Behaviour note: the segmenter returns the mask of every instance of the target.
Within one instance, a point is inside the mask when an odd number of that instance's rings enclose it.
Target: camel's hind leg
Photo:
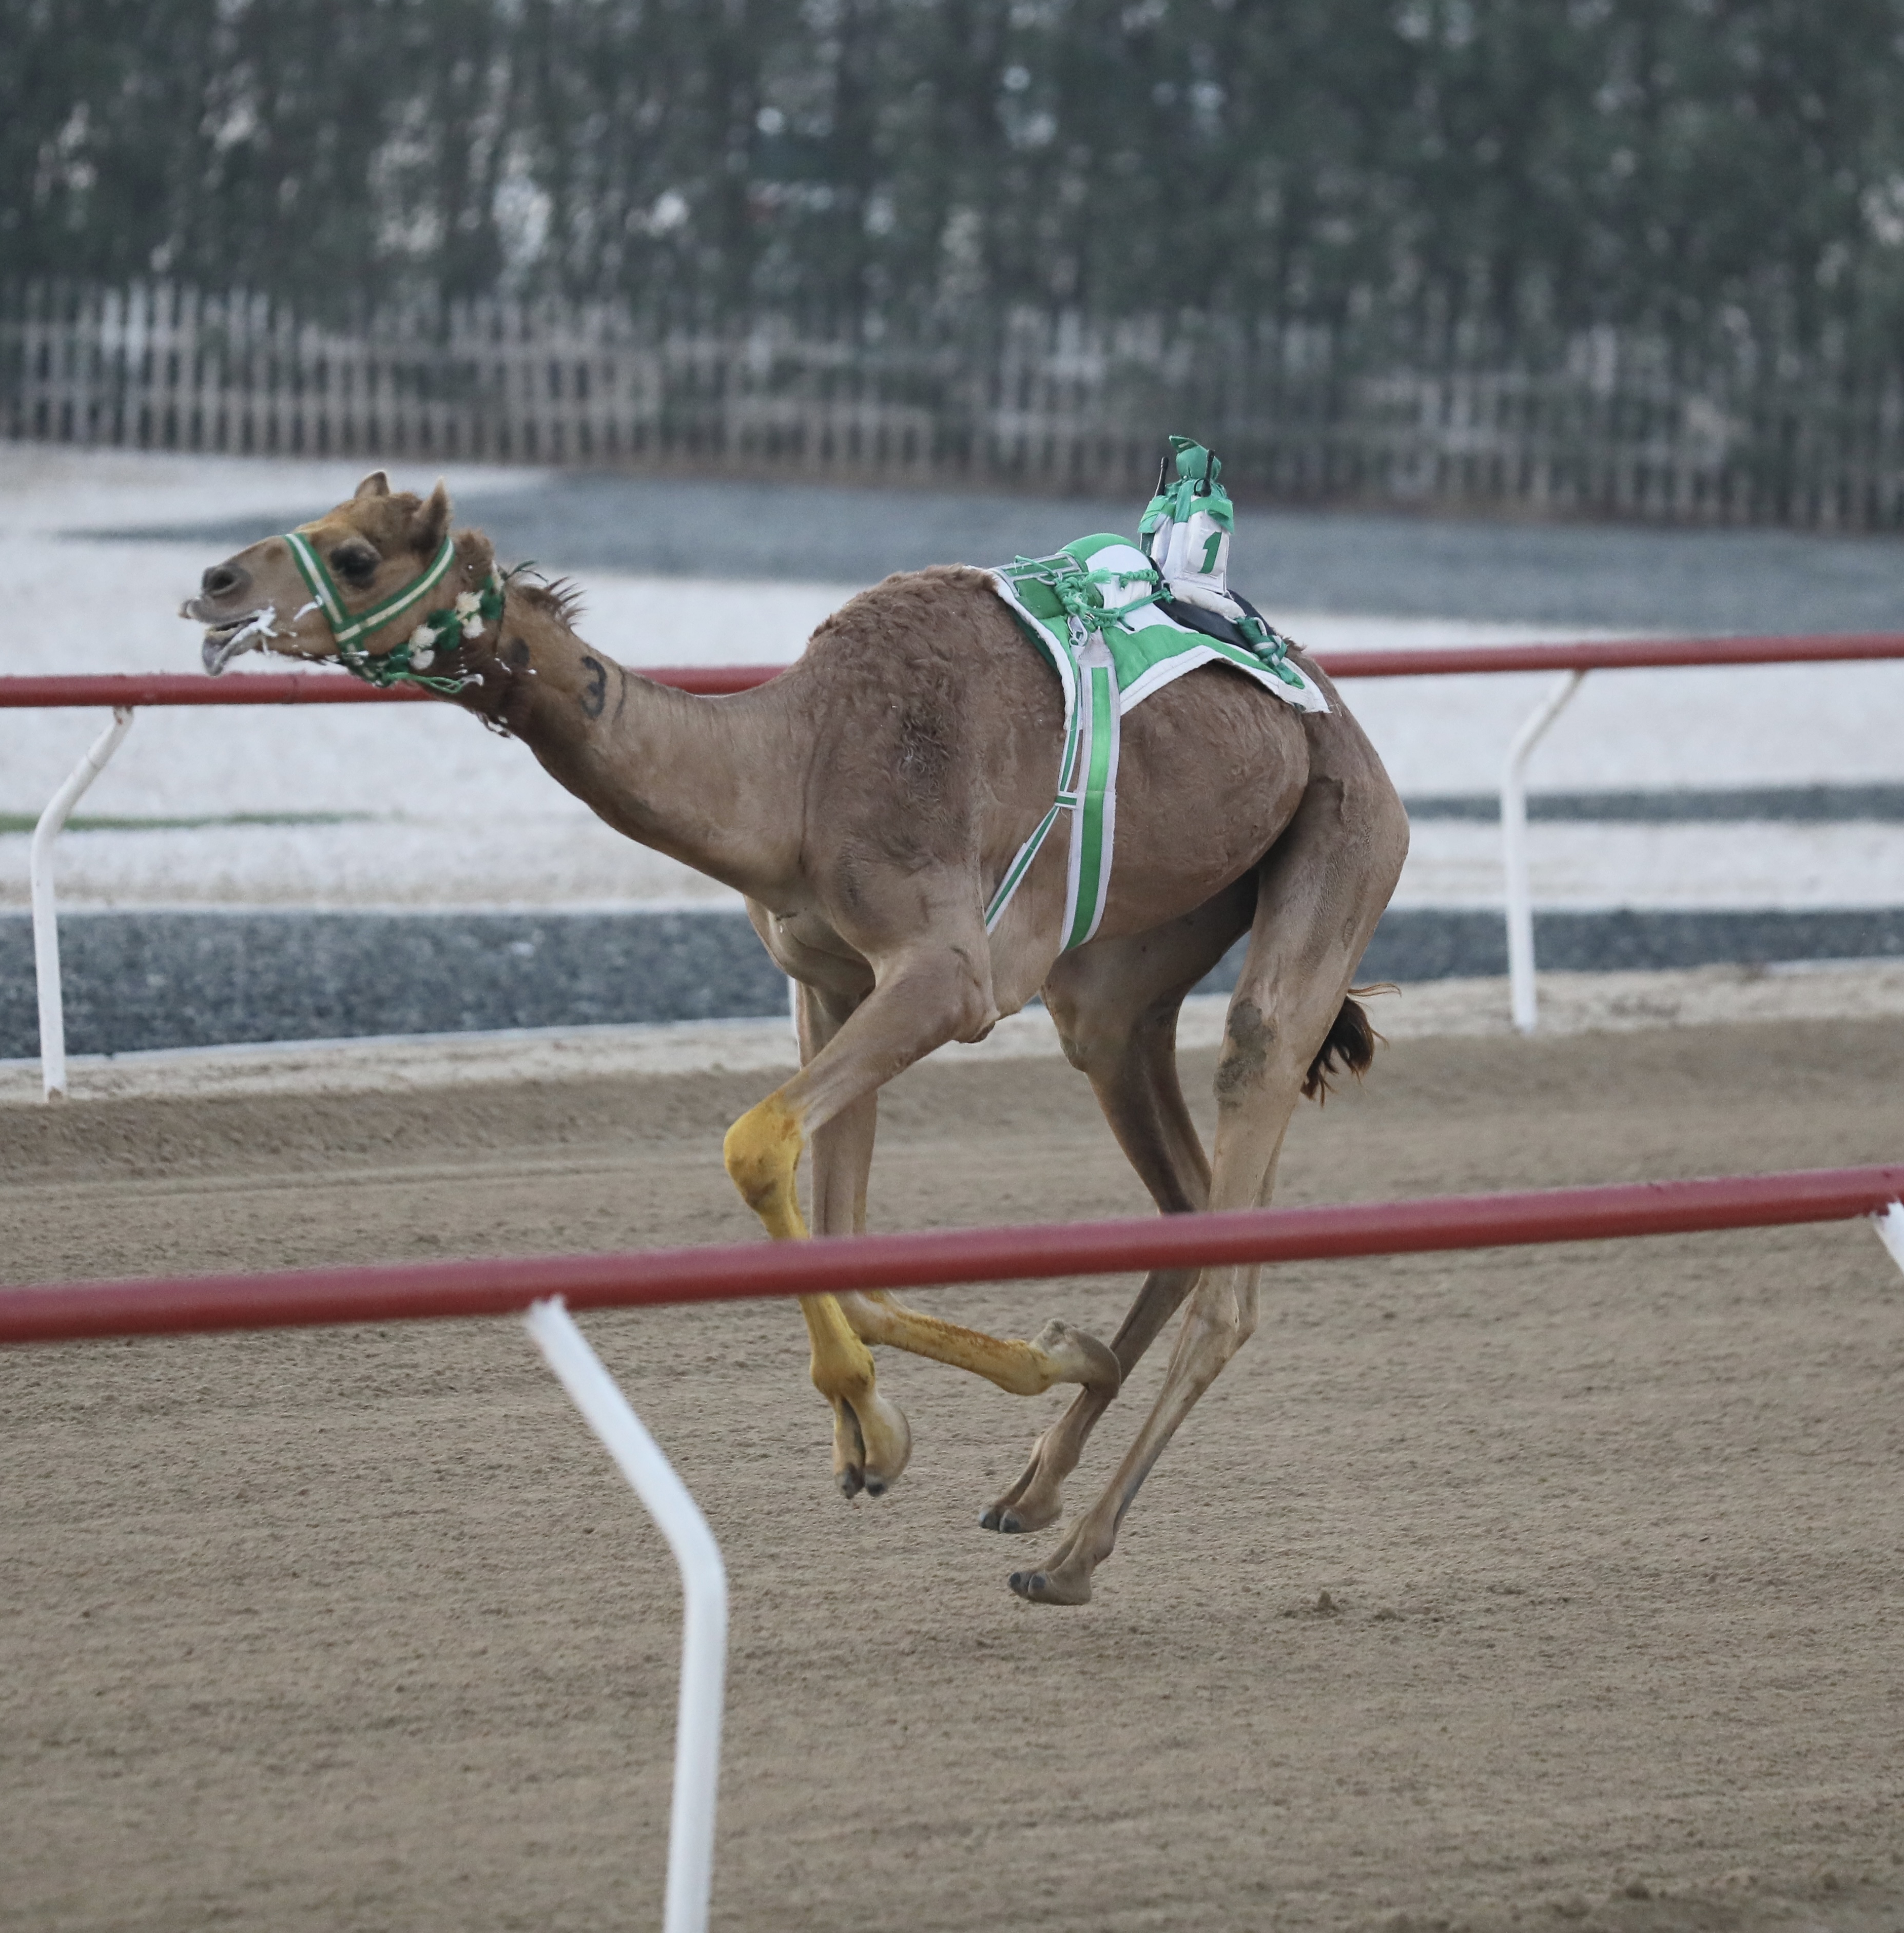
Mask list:
[[[1069,1060],[1088,1077],[1116,1138],[1162,1213],[1183,1213],[1202,1208],[1208,1198],[1211,1168],[1178,1081],[1175,1034],[1182,1000],[1248,927],[1256,891],[1253,875],[1229,888],[1187,918],[1145,934],[1097,943],[1060,958],[1047,980],[1044,994]],[[1087,1388],[1035,1442],[1024,1472],[980,1517],[981,1527],[1008,1533],[1034,1532],[1058,1520],[1063,1484],[1075,1469],[1089,1435],[1117,1390]],[[1182,1269],[1151,1271],[1110,1345],[1126,1377],[1188,1294],[1196,1272]]]
[[[1248,957],[1232,1000],[1216,1083],[1220,1115],[1208,1202],[1213,1210],[1245,1207],[1269,1199],[1283,1136],[1312,1063],[1331,1033],[1354,970],[1393,889],[1407,845],[1403,808],[1370,753],[1343,777],[1319,773],[1290,827],[1262,864]],[[1124,1514],[1179,1425],[1255,1327],[1259,1267],[1226,1265],[1200,1272],[1157,1402],[1106,1490],[1043,1566],[1013,1574],[1012,1590],[1033,1602],[1076,1604],[1089,1601],[1094,1568],[1111,1552]]]

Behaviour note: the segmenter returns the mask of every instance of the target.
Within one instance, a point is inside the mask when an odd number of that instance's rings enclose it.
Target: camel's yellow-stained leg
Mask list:
[[[810,1339],[811,1379],[835,1412],[834,1475],[846,1495],[880,1495],[903,1470],[910,1451],[910,1429],[902,1411],[878,1393],[871,1355],[832,1294],[813,1294],[799,1297]],[[803,1141],[799,1113],[776,1093],[735,1122],[724,1140],[723,1158],[731,1178],[775,1240],[803,1240],[808,1234],[799,1207],[795,1176]]]
[[[851,1234],[863,1226],[865,1172],[871,1162],[878,1085],[943,1041],[981,1030],[990,1005],[964,978],[977,948],[909,960],[886,973],[868,997],[857,1002],[801,989],[802,1072],[734,1123],[724,1144],[726,1167],[741,1193],[777,1240],[805,1236],[794,1182],[799,1157],[809,1135],[814,1142],[814,1210],[822,1234]],[[1009,1392],[1031,1395],[1066,1381],[1114,1393],[1120,1375],[1115,1357],[1104,1345],[1064,1324],[1049,1324],[1034,1341],[1004,1341],[912,1311],[880,1294],[802,1297],[812,1348],[812,1378],[835,1408],[835,1472],[844,1493],[879,1494],[900,1474],[910,1448],[904,1413],[877,1392],[868,1342],[888,1344],[984,1375]]]
[[[1068,1323],[1054,1318],[1030,1341],[999,1339],[913,1310],[882,1291],[843,1294],[838,1299],[853,1331],[865,1342],[900,1348],[982,1376],[1008,1393],[1027,1396],[1040,1395],[1057,1384],[1077,1383],[1109,1399],[1116,1395],[1121,1378],[1117,1358],[1107,1345]]]
[[[895,1348],[983,1376],[1009,1393],[1039,1396],[1059,1383],[1078,1383],[1108,1402],[1116,1395],[1121,1377],[1117,1359],[1109,1348],[1066,1322],[1052,1321],[1031,1341],[1003,1339],[911,1309],[883,1291],[841,1295],[839,1301],[853,1332],[865,1342]],[[812,1197],[814,1223],[822,1234],[864,1232],[867,1186],[877,1127],[877,1094],[861,1096],[814,1132],[812,1144]],[[836,1034],[853,1010],[851,1004],[802,987],[799,1005],[802,1052],[809,1058]]]

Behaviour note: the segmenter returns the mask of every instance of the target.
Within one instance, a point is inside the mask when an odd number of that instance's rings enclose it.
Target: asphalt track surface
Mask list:
[[[1903,1923],[1904,1284],[1868,1228],[1850,1225],[1279,1269],[1258,1332],[1154,1473],[1086,1609],[1033,1610],[1002,1580],[1053,1538],[1000,1541],[975,1522],[1057,1399],[1024,1403],[927,1363],[881,1359],[917,1447],[892,1496],[848,1506],[827,1484],[828,1413],[808,1386],[798,1317],[778,1304],[589,1317],[587,1329],[707,1509],[729,1563],[735,1614],[714,1923],[726,1929],[1324,1928],[1892,1930]],[[499,1321],[34,1349],[0,1357],[0,1856],[9,1928],[588,1928],[654,1920],[663,1864],[678,1610],[668,1556],[513,1324]],[[8,1280],[732,1239],[747,1225],[717,1163],[720,1129],[772,1082],[763,1072],[524,1081],[444,1093],[117,1101],[0,1109],[0,1267]],[[1904,1034],[1878,1021],[1788,1022],[1544,1040],[1409,1040],[1292,1134],[1282,1200],[1337,1200],[1896,1160]],[[1078,1077],[1047,1060],[916,1069],[886,1099],[873,1219],[885,1228],[1135,1212],[1141,1201]],[[940,1293],[934,1307],[1015,1333],[1058,1313],[1108,1333],[1129,1285],[1095,1279]],[[1071,1502],[1103,1481],[1162,1371],[1157,1351],[1094,1440]],[[1208,1117],[1208,1054],[1189,1056],[1189,1087]]]

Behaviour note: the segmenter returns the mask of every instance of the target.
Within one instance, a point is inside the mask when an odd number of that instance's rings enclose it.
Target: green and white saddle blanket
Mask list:
[[[1227,663],[1301,712],[1328,712],[1328,702],[1312,679],[1287,656],[1289,644],[1249,609],[1247,630],[1219,621],[1208,630],[1184,623],[1159,606],[1172,592],[1144,551],[1125,537],[1104,534],[1081,539],[1047,558],[1019,560],[990,573],[995,588],[1057,674],[1064,696],[1064,739],[1057,800],[1012,861],[986,912],[987,931],[994,930],[1062,811],[1072,813],[1063,948],[1081,946],[1096,933],[1108,897],[1114,840],[1116,782],[1121,716],[1175,678],[1208,663]],[[1238,642],[1212,633],[1229,630]],[[1211,620],[1193,611],[1200,626]]]

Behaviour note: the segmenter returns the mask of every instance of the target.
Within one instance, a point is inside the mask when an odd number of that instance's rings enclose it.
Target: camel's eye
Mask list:
[[[382,560],[378,552],[368,543],[359,540],[344,542],[329,553],[332,566],[348,582],[359,585],[368,583],[374,576]]]

